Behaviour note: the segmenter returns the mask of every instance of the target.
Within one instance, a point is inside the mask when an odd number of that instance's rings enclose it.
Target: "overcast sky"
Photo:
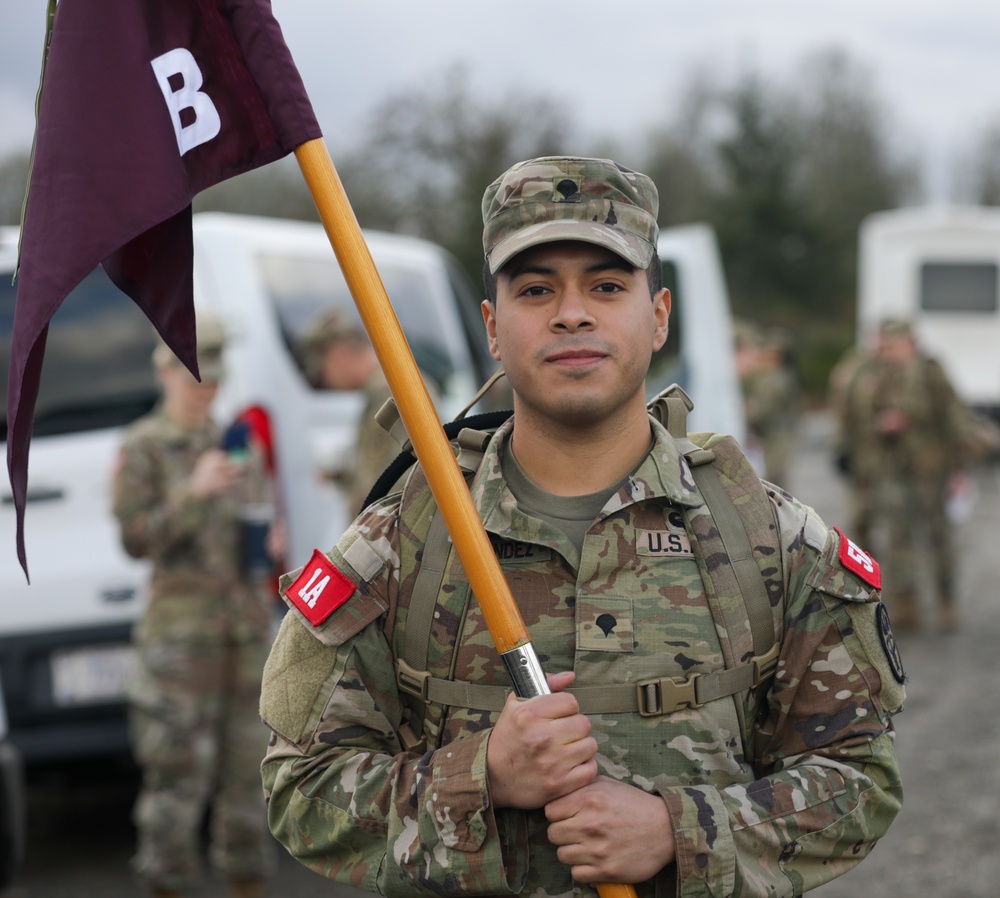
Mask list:
[[[987,121],[1000,118],[1000,3],[992,0],[707,0],[442,0],[271,0],[332,150],[349,143],[369,112],[384,96],[440,79],[454,62],[466,64],[470,90],[490,104],[512,89],[543,94],[566,102],[570,120],[588,136],[608,135],[620,143],[647,130],[659,109],[668,120],[678,91],[695,67],[716,69],[724,78],[751,66],[774,78],[793,78],[796,65],[808,52],[839,46],[871,70],[873,91],[885,102],[899,143],[910,148],[930,169],[936,193],[945,190],[945,175]],[[0,21],[0,156],[30,146],[46,0],[4,0]]]

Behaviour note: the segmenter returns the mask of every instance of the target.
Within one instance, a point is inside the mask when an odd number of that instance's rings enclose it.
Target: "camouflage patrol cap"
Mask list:
[[[302,338],[303,346],[312,348],[323,347],[337,341],[347,339],[367,339],[366,331],[357,316],[349,314],[345,309],[335,308],[323,312],[311,323],[304,333]]]
[[[738,349],[755,349],[760,347],[765,339],[760,325],[747,319],[737,318],[732,321],[734,344]]]
[[[880,333],[886,336],[912,336],[912,325],[908,320],[900,318],[889,318],[882,321],[879,326]]]
[[[639,269],[647,269],[654,252],[658,235],[658,192],[650,178],[607,159],[553,156],[533,159],[515,165],[488,187],[482,202],[484,227],[483,244],[490,271],[493,275],[516,254],[536,245],[565,240],[587,242],[608,248]]]
[[[221,320],[216,316],[210,313],[199,311],[196,315],[197,358],[200,378],[203,383],[218,383],[222,379],[224,371],[222,355],[225,344],[225,330]],[[154,363],[160,367],[181,363],[159,335],[153,354]]]
[[[308,327],[303,334],[299,347],[300,362],[309,383],[316,387],[320,387],[323,377],[324,357],[328,349],[337,344],[346,344],[367,345],[369,341],[365,328],[358,317],[351,314],[347,309],[333,308],[322,312]]]

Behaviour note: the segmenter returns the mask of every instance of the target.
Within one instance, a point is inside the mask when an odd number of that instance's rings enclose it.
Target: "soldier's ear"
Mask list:
[[[492,357],[497,361],[502,361],[500,351],[496,328],[496,310],[495,303],[486,298],[481,304],[481,309],[488,339],[489,350]]]
[[[671,294],[667,288],[662,288],[653,297],[653,313],[654,317],[653,346],[654,351],[658,351],[666,342],[669,330],[669,318],[671,307]]]

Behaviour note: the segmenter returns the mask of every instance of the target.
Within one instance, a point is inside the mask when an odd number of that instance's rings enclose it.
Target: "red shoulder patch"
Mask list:
[[[876,589],[881,589],[882,584],[880,567],[875,559],[847,537],[839,527],[834,527],[840,538],[838,557],[842,565],[848,570]]]
[[[309,562],[298,576],[286,589],[285,595],[314,627],[321,625],[332,613],[343,605],[354,593],[356,585],[336,568],[325,555],[315,548]]]

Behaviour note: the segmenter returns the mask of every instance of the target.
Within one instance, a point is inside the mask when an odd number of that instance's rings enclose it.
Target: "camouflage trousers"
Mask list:
[[[929,570],[936,597],[941,602],[953,602],[956,570],[953,528],[947,514],[945,493],[946,483],[944,477],[907,477],[895,473],[876,478],[857,479],[853,484],[852,509],[855,542],[873,551],[882,568],[884,597],[891,610],[893,594],[918,594],[921,576]]]
[[[258,711],[261,676],[269,646],[264,640],[240,643],[201,642],[196,644],[149,639],[138,646],[138,669],[130,688],[130,723],[134,754],[142,772],[142,783],[132,816],[138,832],[138,848],[132,864],[140,879],[162,888],[183,889],[199,877],[204,853],[201,844],[206,813],[210,812],[208,856],[212,867],[225,879],[248,879],[266,876],[273,864],[274,842],[268,833],[259,768],[268,737]]]

